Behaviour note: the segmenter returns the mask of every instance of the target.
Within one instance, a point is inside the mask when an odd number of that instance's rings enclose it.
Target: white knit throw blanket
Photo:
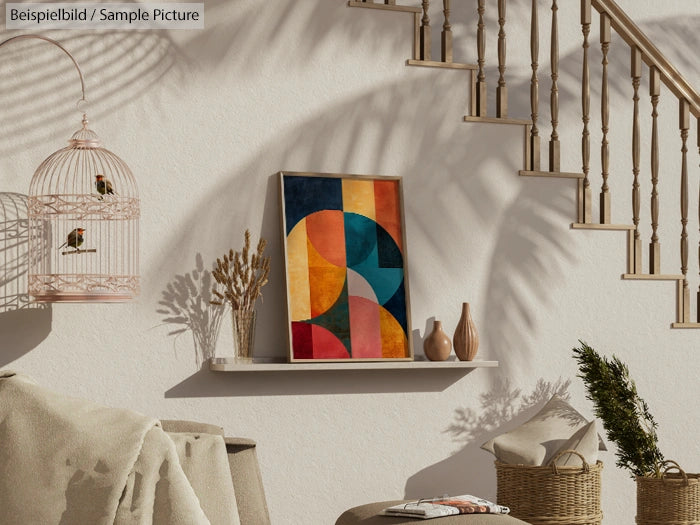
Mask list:
[[[127,524],[210,525],[180,465],[174,443],[161,429],[157,420],[130,411],[104,407],[91,402],[59,395],[38,385],[28,377],[0,370],[0,522],[7,525],[100,525]]]

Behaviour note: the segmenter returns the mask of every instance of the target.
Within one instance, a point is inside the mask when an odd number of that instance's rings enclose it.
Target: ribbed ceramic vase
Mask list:
[[[477,353],[479,344],[479,339],[477,330],[470,313],[469,303],[464,302],[462,306],[462,313],[454,334],[453,340],[455,353],[460,361],[472,361],[475,357]]]
[[[433,326],[433,330],[424,340],[423,344],[425,356],[432,361],[443,361],[447,359],[451,352],[452,344],[448,335],[443,331],[441,321],[435,320]]]

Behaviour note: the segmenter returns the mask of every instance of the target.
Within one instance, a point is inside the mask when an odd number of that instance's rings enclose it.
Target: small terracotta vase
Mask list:
[[[423,344],[425,356],[432,361],[443,361],[447,359],[451,352],[452,344],[448,335],[443,331],[441,321],[434,320],[433,330],[424,340]]]
[[[455,353],[460,361],[472,361],[476,356],[479,344],[479,339],[476,327],[471,317],[469,303],[464,302],[462,306],[462,313],[454,334],[453,340]]]

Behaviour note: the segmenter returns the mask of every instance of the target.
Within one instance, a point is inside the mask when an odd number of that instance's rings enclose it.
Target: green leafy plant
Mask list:
[[[609,359],[600,355],[584,342],[580,341],[582,347],[573,349],[574,355],[579,364],[580,378],[584,381],[588,393],[587,398],[594,403],[596,416],[602,420],[608,438],[617,445],[617,466],[629,470],[634,476],[660,477],[660,466],[665,460],[658,446],[657,426],[647,404],[638,394],[635,383],[630,377],[628,367],[614,355]]]

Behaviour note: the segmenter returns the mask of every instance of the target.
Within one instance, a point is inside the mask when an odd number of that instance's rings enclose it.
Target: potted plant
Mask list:
[[[628,470],[637,482],[637,510],[636,523],[642,525],[687,523],[700,524],[700,474],[686,474],[675,461],[665,460],[658,446],[657,426],[646,402],[641,398],[625,364],[614,355],[610,358],[602,356],[584,342],[580,341],[581,347],[572,349],[579,366],[579,376],[585,383],[588,397],[594,404],[596,416],[602,421],[608,438],[617,445],[617,466]],[[671,474],[670,469],[679,471]]]

